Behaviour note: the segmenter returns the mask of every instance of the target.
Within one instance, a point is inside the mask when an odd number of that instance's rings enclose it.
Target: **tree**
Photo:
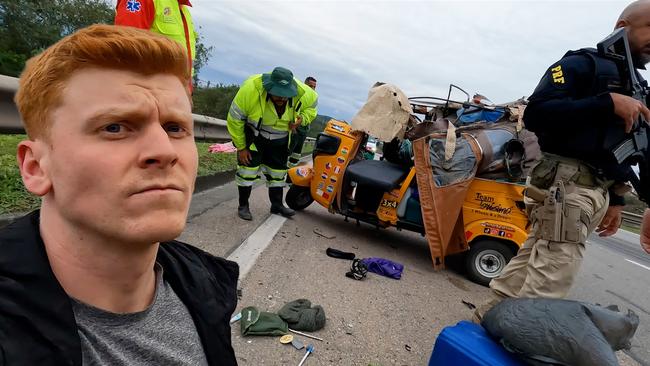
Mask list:
[[[193,77],[194,81],[194,85],[198,85],[198,75],[201,68],[207,64],[212,54],[213,46],[206,46],[203,42],[204,39],[200,32],[201,28],[200,26],[196,43],[196,53],[194,59],[194,70],[195,72]]]
[[[326,126],[327,122],[333,118],[325,115],[317,115],[315,119],[312,122],[307,136],[316,138],[321,131],[322,133]]]
[[[215,86],[207,88],[201,88],[197,87],[194,91],[193,98],[193,111],[194,113],[206,115],[222,119],[226,119],[231,103],[239,89],[239,85],[227,85],[219,84]]]
[[[103,0],[53,0],[49,1],[33,0],[1,0],[0,5],[0,73],[17,77],[22,70],[27,59],[38,53],[63,37],[91,24],[102,23],[112,24],[114,16],[114,10],[111,4]]]

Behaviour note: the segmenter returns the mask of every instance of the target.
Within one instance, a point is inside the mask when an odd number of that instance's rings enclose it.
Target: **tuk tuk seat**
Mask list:
[[[348,180],[356,182],[360,185],[378,188],[385,192],[388,192],[398,187],[400,183],[404,180],[410,168],[384,161],[374,160],[362,160],[351,164],[347,168],[346,174]]]

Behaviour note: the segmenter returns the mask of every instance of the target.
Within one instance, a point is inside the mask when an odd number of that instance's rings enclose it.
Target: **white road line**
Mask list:
[[[627,261],[643,268],[647,270],[650,270],[650,267],[644,265],[628,259],[624,259]]]
[[[240,269],[239,279],[242,280],[252,268],[257,259],[261,254],[269,245],[274,237],[287,219],[278,215],[272,214],[226,259],[239,263]]]

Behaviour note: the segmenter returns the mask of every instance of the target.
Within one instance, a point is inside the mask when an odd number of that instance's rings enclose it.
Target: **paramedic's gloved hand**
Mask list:
[[[645,251],[646,253],[650,254],[650,209],[646,209],[644,215],[641,227],[641,231],[640,240],[641,246]]]
[[[622,220],[622,210],[624,206],[609,206],[604,217],[599,225],[596,230],[599,234],[599,236],[604,237],[610,236],[616,233],[621,224]]]
[[[289,125],[289,127],[292,131],[293,132],[301,125],[303,120],[302,117],[303,116],[298,116],[295,121],[295,122]]]
[[[650,120],[650,110],[641,102],[631,97],[616,93],[610,93],[614,106],[614,111],[616,115],[623,119],[625,126],[625,132],[628,133],[632,130],[634,124],[638,119],[641,114],[644,117],[646,122]]]
[[[249,149],[243,149],[238,151],[238,161],[242,164],[246,165],[250,164],[252,157],[250,152]]]

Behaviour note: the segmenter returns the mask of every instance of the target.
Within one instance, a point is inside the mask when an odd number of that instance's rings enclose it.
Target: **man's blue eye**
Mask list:
[[[117,133],[121,131],[121,125],[117,124],[111,124],[105,127],[105,131],[113,133]]]

